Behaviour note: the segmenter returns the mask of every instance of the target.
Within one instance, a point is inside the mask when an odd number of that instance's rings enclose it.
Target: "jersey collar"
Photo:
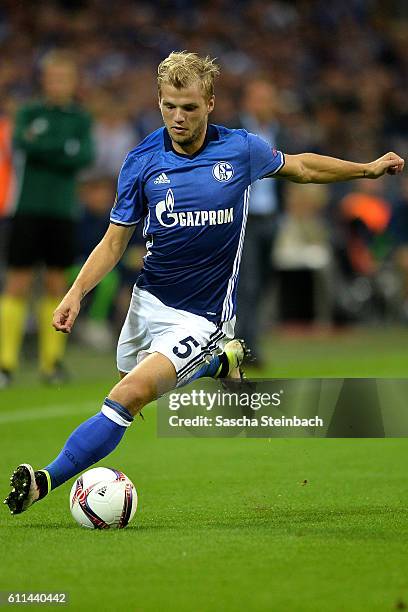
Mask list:
[[[217,129],[215,125],[209,123],[207,130],[204,141],[201,147],[192,155],[184,154],[177,152],[174,148],[170,137],[166,128],[164,128],[164,147],[166,152],[172,152],[176,155],[182,158],[189,159],[194,159],[205,149],[209,142],[219,140],[219,134]]]

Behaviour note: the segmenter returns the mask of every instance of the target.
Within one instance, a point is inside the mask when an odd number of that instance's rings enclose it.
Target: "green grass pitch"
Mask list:
[[[68,591],[71,610],[178,611],[272,611],[277,612],[388,611],[408,606],[408,500],[407,469],[408,439],[370,440],[300,439],[157,439],[155,425],[155,407],[144,409],[146,421],[137,420],[117,450],[100,464],[120,468],[134,481],[139,494],[139,507],[133,522],[124,531],[83,531],[72,521],[68,506],[69,483],[21,516],[10,517],[4,507],[0,515],[1,555],[0,591]],[[85,417],[96,412],[115,378],[113,359],[72,349],[69,357],[76,380],[62,389],[45,389],[36,382],[35,372],[26,367],[15,387],[0,394],[1,470],[0,493],[5,497],[10,470],[20,461],[29,461],[39,468],[56,455],[70,431]],[[385,330],[324,337],[274,337],[265,345],[272,365],[260,374],[271,377],[370,376],[407,377],[407,330]]]

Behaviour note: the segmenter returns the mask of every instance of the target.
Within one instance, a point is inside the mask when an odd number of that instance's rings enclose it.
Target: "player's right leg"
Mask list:
[[[12,489],[5,501],[12,514],[18,514],[28,509],[31,505],[74,476],[83,471],[112,452],[120,442],[126,430],[132,423],[134,416],[146,405],[176,385],[176,374],[174,366],[168,358],[159,353],[152,353],[123,378],[112,390],[104,402],[100,412],[84,422],[71,434],[57,457],[42,470],[36,471],[28,464],[20,464],[13,473],[11,480]]]

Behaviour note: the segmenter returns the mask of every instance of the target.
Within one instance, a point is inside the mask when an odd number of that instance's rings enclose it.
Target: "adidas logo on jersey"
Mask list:
[[[165,173],[161,173],[154,181],[154,184],[161,184],[170,183],[170,180]]]

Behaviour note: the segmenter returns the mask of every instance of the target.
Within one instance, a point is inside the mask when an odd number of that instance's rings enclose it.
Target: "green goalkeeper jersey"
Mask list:
[[[16,176],[17,180],[16,199],[16,214],[37,215],[70,219],[75,218],[77,211],[76,186],[76,176],[79,170],[88,165],[93,160],[93,146],[91,132],[91,120],[89,115],[77,105],[72,103],[64,106],[57,106],[41,101],[23,106],[17,114],[13,140],[16,153]]]

